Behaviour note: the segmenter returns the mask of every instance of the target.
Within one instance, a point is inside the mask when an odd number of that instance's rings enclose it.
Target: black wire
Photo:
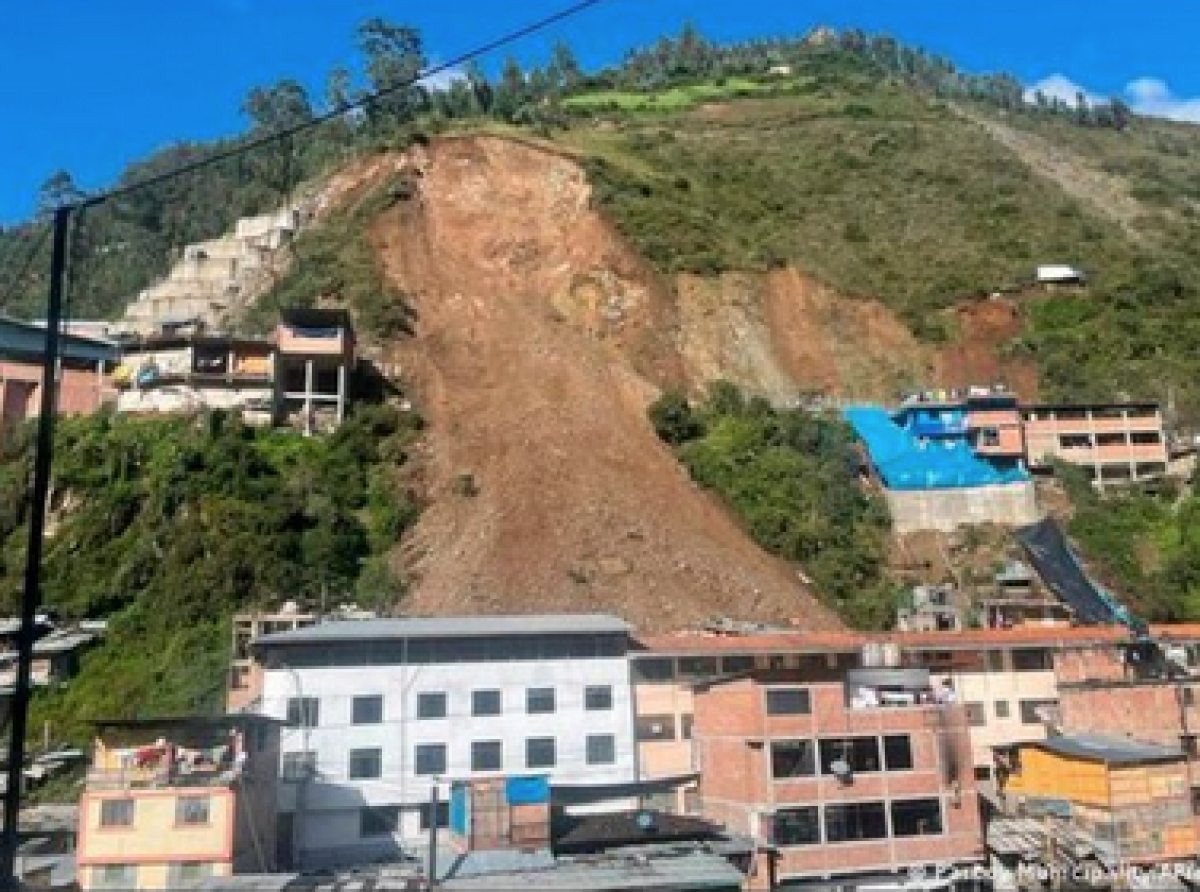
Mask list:
[[[51,226],[47,225],[43,228],[40,236],[35,241],[18,271],[10,281],[7,289],[0,301],[0,310],[9,306],[18,292],[51,231]]]
[[[574,4],[452,58],[445,62],[425,69],[414,76],[365,95],[355,101],[328,111],[312,119],[254,139],[249,142],[138,182],[112,189],[81,201],[78,207],[90,207],[175,178],[234,157],[240,156],[264,146],[311,130],[350,111],[363,108],[382,97],[417,84],[424,79],[452,69],[599,4],[605,0],[581,0]]]

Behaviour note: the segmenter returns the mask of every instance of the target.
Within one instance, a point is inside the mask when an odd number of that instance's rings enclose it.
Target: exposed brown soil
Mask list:
[[[380,217],[373,233],[393,282],[409,296],[416,313],[415,335],[389,349],[383,361],[403,376],[430,424],[418,463],[429,505],[396,561],[415,582],[404,608],[415,613],[610,610],[649,630],[691,626],[715,617],[790,622],[812,629],[838,626],[788,565],[760,551],[712,496],[696,487],[651,429],[644,409],[664,386],[697,390],[721,377],[781,402],[809,390],[854,399],[890,400],[905,386],[1005,381],[1036,390],[1032,367],[1003,360],[999,349],[1019,332],[1020,321],[1010,305],[990,301],[963,305],[956,340],[940,352],[918,342],[898,318],[878,301],[848,298],[795,270],[664,280],[592,209],[586,176],[571,156],[496,136],[442,138],[425,147],[355,165],[326,194],[351,197],[373,178],[406,167],[419,185],[415,195]]]
[[[439,140],[411,160],[422,170],[420,195],[382,218],[376,232],[390,276],[410,295],[417,314],[416,335],[399,348],[399,359],[429,422],[426,474],[431,501],[401,557],[416,581],[405,607],[415,612],[526,612],[556,610],[609,610],[651,630],[689,626],[717,616],[796,622],[810,629],[839,625],[804,589],[792,568],[759,550],[716,501],[693,484],[647,423],[645,409],[661,384],[682,382],[683,369],[672,340],[678,319],[669,289],[589,207],[589,189],[580,168],[566,159],[494,137]]]

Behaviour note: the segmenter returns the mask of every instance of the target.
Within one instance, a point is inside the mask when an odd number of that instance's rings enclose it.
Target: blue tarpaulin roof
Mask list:
[[[1017,465],[1001,466],[975,455],[965,436],[924,438],[900,425],[886,409],[875,407],[857,407],[844,410],[844,416],[866,445],[873,465],[888,489],[914,490],[969,487],[1029,481],[1029,474]],[[946,431],[951,432],[956,425],[947,422]]]

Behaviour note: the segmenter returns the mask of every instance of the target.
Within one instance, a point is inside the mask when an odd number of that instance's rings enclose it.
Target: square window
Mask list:
[[[424,692],[418,694],[417,703],[417,719],[438,719],[445,718],[447,714],[447,695],[443,692]]]
[[[718,671],[718,663],[716,657],[685,657],[678,660],[678,667],[680,675],[695,678],[705,678],[715,676]]]
[[[293,726],[303,728],[312,728],[318,726],[319,714],[319,700],[315,697],[294,697],[287,700],[287,723]]]
[[[634,671],[636,680],[644,682],[665,682],[673,680],[675,675],[673,659],[655,657],[653,658],[639,658],[634,661]]]
[[[820,842],[820,826],[817,806],[804,806],[800,807],[779,809],[774,813],[771,824],[772,830],[772,841],[775,845],[784,846],[815,844]]]
[[[887,838],[887,825],[883,802],[861,802],[857,803],[833,804],[825,806],[825,840],[830,843],[848,841],[882,839]]]
[[[611,710],[613,706],[612,690],[611,686],[586,686],[585,691],[585,708],[589,711],[596,711]]]
[[[493,716],[501,714],[502,706],[502,696],[500,690],[489,689],[472,691],[472,716]]]
[[[541,737],[526,739],[526,767],[530,769],[551,768],[556,765],[556,742],[554,737]]]
[[[133,799],[106,799],[101,801],[100,822],[100,827],[127,827],[133,824],[135,804]]]
[[[999,673],[1004,671],[1004,652],[1001,650],[989,650],[987,653],[987,659],[988,671],[994,673]]]
[[[450,803],[446,801],[439,801],[437,804],[436,815],[438,828],[445,828],[449,827],[450,819]],[[430,825],[431,803],[425,802],[420,807],[420,829],[424,831],[431,829]]]
[[[1051,655],[1049,650],[1036,648],[1013,649],[1012,654],[1013,669],[1017,672],[1036,671],[1048,671],[1053,668]]]
[[[836,776],[840,773],[834,768],[841,768],[843,764],[852,774],[880,771],[879,738],[871,737],[826,738],[819,741],[820,766],[822,774],[828,776]]]
[[[360,837],[374,837],[395,834],[400,828],[400,806],[367,806],[360,808]]]
[[[895,837],[904,837],[928,835],[936,835],[942,833],[942,816],[940,800],[934,798],[903,801],[892,801],[891,806],[892,832]]]
[[[382,695],[355,696],[352,701],[352,724],[358,725],[369,724],[378,724],[382,722],[383,716],[383,699]]]
[[[175,824],[180,825],[207,825],[210,821],[210,796],[180,796],[176,801]]]
[[[640,741],[670,741],[676,739],[676,732],[674,716],[669,714],[638,716],[635,722],[635,731],[636,739]]]
[[[600,734],[598,735],[588,735],[586,739],[586,760],[588,765],[609,765],[615,763],[615,736],[610,734]]]
[[[994,702],[994,711],[997,719],[1007,719],[1010,715],[1010,705],[1008,701],[1004,700],[999,700]]]
[[[1040,724],[1049,720],[1058,706],[1058,700],[1053,700],[1039,699],[1035,700],[1019,700],[1019,710],[1022,723],[1027,724]]]
[[[129,890],[137,887],[138,877],[138,870],[136,865],[130,864],[104,864],[92,868],[92,878],[94,887],[104,889],[116,889]]]
[[[768,715],[776,716],[783,715],[801,715],[810,713],[811,707],[809,691],[803,688],[776,688],[766,690],[766,710]]]
[[[350,780],[380,778],[382,773],[382,752],[381,748],[350,749],[348,764],[348,775]]]
[[[526,711],[530,714],[541,714],[554,713],[556,708],[555,688],[551,687],[527,688],[526,697]]]
[[[747,673],[753,670],[754,666],[754,658],[751,656],[731,656],[722,658],[721,668],[723,674],[729,674],[738,675]]]
[[[415,774],[427,776],[444,774],[446,770],[447,758],[446,746],[442,744],[420,744],[415,747],[414,764]]]
[[[982,726],[986,724],[985,704],[981,702],[967,702],[964,706],[967,721],[970,726],[977,727]]]
[[[816,776],[815,746],[811,740],[798,740],[796,741],[773,741],[771,745],[772,777],[777,780]]]
[[[168,868],[168,885],[173,886],[205,879],[211,877],[213,872],[213,864],[209,862],[176,862],[170,864]]]
[[[471,743],[471,770],[493,772],[501,770],[503,761],[501,741],[476,741]]]

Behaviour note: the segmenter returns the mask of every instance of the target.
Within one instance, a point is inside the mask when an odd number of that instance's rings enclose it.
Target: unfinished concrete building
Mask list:
[[[349,313],[343,310],[304,309],[283,312],[276,333],[276,361],[275,418],[308,434],[326,431],[338,426],[344,419],[350,395],[350,378],[356,363],[354,334]]]

